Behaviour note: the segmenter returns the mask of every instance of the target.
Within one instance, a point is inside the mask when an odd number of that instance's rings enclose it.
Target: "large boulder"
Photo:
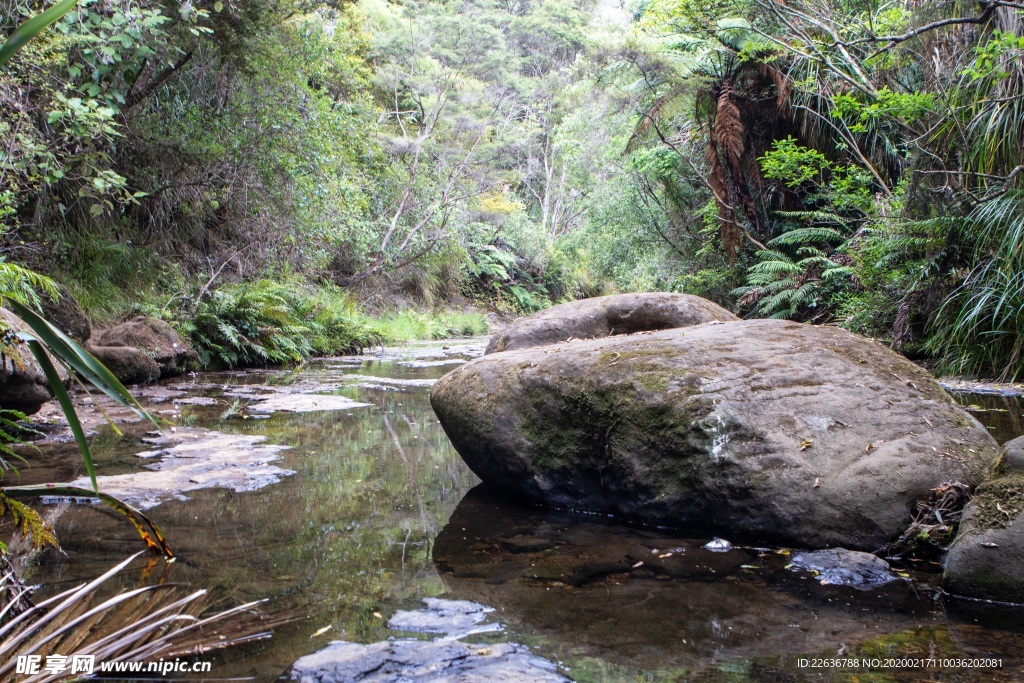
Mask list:
[[[91,344],[85,348],[110,370],[113,375],[123,384],[145,384],[157,380],[161,375],[161,368],[153,357],[141,350],[128,346],[98,346]]]
[[[55,396],[43,372],[28,347],[24,343],[3,344],[0,354],[0,409],[15,410],[28,415],[36,413],[42,405]],[[0,330],[26,331],[29,329],[22,320],[9,310],[0,308]]]
[[[1005,444],[999,459],[993,469],[993,478],[981,485],[964,510],[957,537],[950,547],[944,574],[944,585],[947,591],[956,595],[1018,603],[1024,603],[1024,437],[1020,437]]]
[[[999,448],[983,427],[962,409],[922,369],[879,344],[839,329],[772,320],[714,324],[511,351],[475,359],[439,380],[431,393],[431,403],[458,452],[484,481],[519,496],[568,508],[609,513],[673,526],[694,527],[811,548],[844,547],[872,551],[897,538],[910,523],[915,503],[945,481],[979,484]]]
[[[149,355],[159,367],[161,377],[175,376],[188,370],[190,366],[198,364],[198,356],[189,343],[180,337],[167,322],[153,317],[139,317],[105,331],[92,341],[95,347],[129,347],[137,349]]]
[[[491,353],[525,348],[575,339],[587,339],[689,326],[716,321],[737,321],[737,317],[720,306],[696,296],[672,293],[639,293],[606,296],[581,300],[555,306],[530,316],[518,319],[490,340],[485,353]]]
[[[58,284],[58,297],[55,299],[44,292],[40,294],[43,315],[48,321],[77,342],[83,343],[91,337],[92,331],[91,324],[87,315],[66,285]]]

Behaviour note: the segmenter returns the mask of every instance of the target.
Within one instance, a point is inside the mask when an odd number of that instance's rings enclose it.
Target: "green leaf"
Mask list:
[[[28,345],[44,373],[49,384],[60,404],[76,441],[79,445],[89,478],[95,492],[99,493],[94,464],[88,442],[76,412],[62,380],[57,372],[45,350],[37,340],[33,339],[28,341]]]
[[[0,67],[4,64],[22,47],[30,40],[69,12],[77,4],[77,0],[63,0],[49,9],[21,24],[11,35],[0,49]]]

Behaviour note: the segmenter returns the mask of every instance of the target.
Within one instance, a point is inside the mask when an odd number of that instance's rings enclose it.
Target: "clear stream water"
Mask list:
[[[504,634],[484,637],[525,643],[577,681],[1024,681],[1024,610],[937,597],[938,567],[925,561],[904,568],[914,579],[870,591],[819,585],[813,576],[787,569],[788,556],[749,548],[714,554],[700,547],[708,540],[680,537],[672,531],[629,527],[598,519],[515,505],[483,490],[451,446],[431,410],[425,383],[388,384],[369,378],[436,379],[456,366],[436,362],[480,353],[480,340],[412,347],[395,355],[318,360],[298,369],[207,374],[173,381],[181,396],[213,399],[202,405],[150,402],[151,408],[177,415],[176,422],[229,433],[265,435],[269,443],[288,446],[277,464],[297,473],[256,491],[200,490],[150,509],[180,557],[174,564],[140,562],[120,578],[126,588],[153,581],[185,581],[210,590],[227,604],[270,597],[269,610],[298,608],[305,617],[278,629],[273,639],[217,654],[212,677],[274,681],[294,660],[336,639],[371,642],[397,635],[384,624],[394,610],[418,608],[421,598],[436,596],[474,600],[496,607],[495,619],[507,625]],[[141,546],[130,527],[112,515],[74,505],[59,516],[57,529],[67,555],[46,551],[28,569],[28,578],[50,593],[102,572]],[[272,414],[268,419],[247,418],[245,391],[294,385],[342,395],[372,405],[343,411]],[[1002,441],[1023,432],[1021,400],[972,395],[960,398]],[[101,474],[139,469],[145,425],[121,437],[101,432],[95,448]],[[68,480],[80,461],[71,445],[46,445],[21,481]],[[1002,658],[1002,670],[889,668],[885,658]],[[800,659],[838,656],[880,661],[843,670],[800,667]]]

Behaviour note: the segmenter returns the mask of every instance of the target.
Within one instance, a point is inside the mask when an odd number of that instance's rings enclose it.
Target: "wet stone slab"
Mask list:
[[[423,601],[427,607],[412,611],[401,610],[395,613],[388,622],[388,628],[399,631],[443,634],[452,638],[461,638],[473,634],[500,631],[503,627],[496,623],[480,625],[494,609],[481,604],[465,600],[446,600],[434,598],[428,598]]]
[[[96,477],[101,490],[141,509],[148,509],[170,499],[187,500],[183,493],[208,488],[228,488],[238,492],[252,491],[275,483],[296,472],[269,464],[280,459],[280,453],[289,447],[266,444],[263,436],[227,434],[201,428],[178,428],[173,432],[168,431],[143,441],[156,448],[136,454],[142,460],[153,460],[143,469],[133,473]],[[87,477],[81,477],[69,483],[73,486],[91,487]]]
[[[431,641],[395,640],[364,645],[336,640],[317,653],[301,658],[292,667],[291,680],[303,683],[347,683],[354,681],[369,683],[419,683],[449,681],[464,683],[559,683],[571,680],[558,673],[554,664],[530,653],[524,646],[508,643],[489,645],[464,643],[460,641]]]
[[[249,412],[266,414],[278,412],[288,412],[297,413],[345,410],[357,408],[369,407],[373,404],[364,403],[342,396],[326,394],[310,394],[300,393],[290,394],[280,393],[267,398],[259,400],[249,406]]]
[[[366,645],[342,641],[331,642],[324,649],[295,661],[290,672],[290,679],[302,683],[339,683],[353,681],[380,683],[420,683],[450,681],[465,683],[490,683],[494,681],[517,683],[562,683],[570,680],[559,673],[554,663],[530,653],[526,647],[515,643],[477,644],[462,642],[460,638],[503,630],[499,623],[482,624],[494,609],[472,601],[426,598],[424,608],[412,611],[399,611],[388,621],[388,628],[398,631],[445,634],[434,641],[395,639]]]

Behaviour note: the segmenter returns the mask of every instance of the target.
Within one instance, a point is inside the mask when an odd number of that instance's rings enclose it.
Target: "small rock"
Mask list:
[[[1005,443],[1002,447],[1002,453],[1007,470],[1024,471],[1024,435]]]
[[[388,627],[395,630],[428,633],[436,633],[450,635],[464,633],[471,630],[478,632],[476,628],[494,609],[478,603],[464,600],[447,600],[427,597],[423,602],[428,606],[424,609],[410,611],[398,610],[388,622]],[[495,624],[487,631],[500,630],[500,624]]]
[[[727,552],[733,550],[734,546],[729,541],[716,537],[711,541],[704,545],[703,548],[711,552]]]
[[[793,568],[818,571],[817,579],[824,585],[845,585],[860,589],[866,589],[886,584],[898,578],[891,573],[888,563],[873,554],[839,548],[834,548],[820,551],[794,554],[791,561]]]
[[[957,537],[949,549],[944,575],[944,589],[955,595],[1024,604],[1024,506],[1024,472],[1012,470],[982,484],[964,510]]]
[[[103,363],[122,384],[129,385],[150,383],[158,379],[161,373],[158,363],[149,355],[143,351],[129,346],[98,346],[90,343],[86,348],[96,359]]]

